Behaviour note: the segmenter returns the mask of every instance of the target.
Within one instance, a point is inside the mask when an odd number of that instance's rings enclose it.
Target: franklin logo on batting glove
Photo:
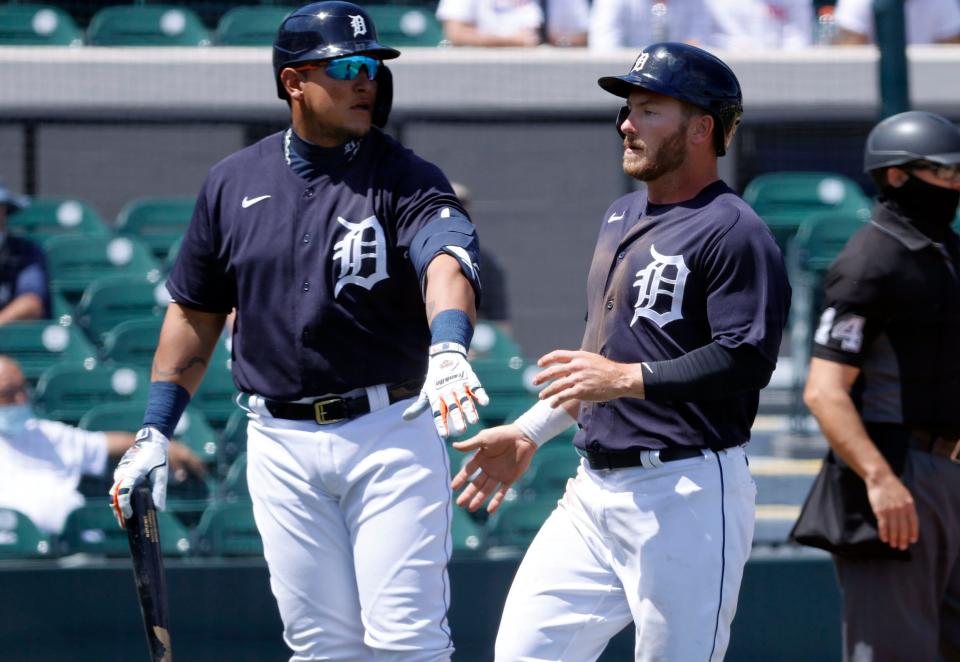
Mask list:
[[[430,406],[438,433],[444,438],[463,433],[467,426],[478,423],[479,417],[475,402],[485,407],[490,400],[466,358],[466,348],[456,343],[447,342],[431,345],[427,376],[419,398],[402,414],[405,420],[413,419]]]

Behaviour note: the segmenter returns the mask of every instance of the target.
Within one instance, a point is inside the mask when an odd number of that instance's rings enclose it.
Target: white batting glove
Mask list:
[[[431,345],[427,376],[419,397],[403,414],[404,419],[409,420],[417,416],[429,406],[432,410],[435,425],[440,435],[445,438],[452,434],[456,435],[464,432],[468,424],[477,424],[479,420],[475,402],[482,406],[489,404],[489,398],[467,360],[465,347],[457,343],[445,342]]]
[[[113,509],[121,528],[125,528],[125,520],[132,517],[131,494],[136,485],[145,479],[151,484],[153,501],[158,510],[163,510],[165,506],[168,470],[167,455],[169,439],[154,427],[144,427],[137,433],[135,443],[125,452],[114,473],[114,483],[110,491]]]

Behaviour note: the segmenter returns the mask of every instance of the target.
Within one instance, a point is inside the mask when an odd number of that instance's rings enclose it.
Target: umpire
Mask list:
[[[947,662],[960,660],[960,359],[960,242],[951,227],[960,199],[960,131],[945,118],[926,112],[905,112],[881,121],[868,135],[864,169],[872,175],[881,193],[871,222],[852,237],[825,277],[825,306],[818,328],[804,397],[836,455],[865,482],[869,506],[876,517],[879,539],[909,559],[834,556],[844,602],[844,659],[861,661],[934,660],[939,652]]]

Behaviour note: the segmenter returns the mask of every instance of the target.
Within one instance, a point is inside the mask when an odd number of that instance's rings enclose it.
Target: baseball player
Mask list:
[[[477,239],[472,225],[441,171],[381,132],[390,111],[392,77],[384,62],[400,53],[380,43],[371,16],[353,3],[330,1],[305,5],[282,22],[272,51],[277,94],[290,105],[292,126],[224,159],[210,170],[167,286],[172,297],[155,357],[150,397],[138,442],[117,469],[112,494],[117,513],[129,514],[130,487],[145,477],[153,483],[156,503],[164,503],[167,437],[201,378],[227,314],[235,307],[233,372],[248,418],[248,485],[292,660],[448,660],[453,649],[447,624],[450,494],[448,461],[441,436],[462,432],[488,400],[466,359],[478,290]]]
[[[627,100],[616,121],[624,141],[624,172],[646,183],[646,189],[617,199],[604,214],[587,284],[588,316],[581,351],[554,351],[541,358],[535,383],[547,384],[540,401],[512,424],[485,431],[456,447],[477,452],[455,477],[454,488],[465,487],[457,502],[474,510],[492,495],[489,511],[495,509],[540,445],[575,422],[581,426],[574,442],[583,460],[560,502],[533,541],[519,569],[507,599],[496,644],[497,661],[556,660],[579,662],[596,659],[612,636],[632,620],[636,627],[636,660],[719,661],[726,651],[742,573],[752,542],[755,490],[744,450],[758,406],[758,393],[772,375],[791,294],[780,252],[762,221],[717,175],[717,157],[725,153],[742,111],[740,86],[729,66],[701,49],[669,41],[644,48],[627,75],[599,78],[601,88]]]

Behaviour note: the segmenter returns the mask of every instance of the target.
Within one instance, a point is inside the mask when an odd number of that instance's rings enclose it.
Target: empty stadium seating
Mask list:
[[[12,509],[0,508],[0,559],[18,559],[43,558],[52,555],[54,551],[49,538],[24,514]]]
[[[35,383],[46,369],[63,362],[71,362],[85,364],[92,367],[95,361],[96,351],[81,332],[74,326],[64,326],[47,320],[18,322],[0,326],[0,351],[11,356],[17,360],[21,367],[25,376],[30,383]]]
[[[74,235],[83,234],[109,236],[112,231],[96,209],[89,204],[76,198],[49,196],[39,196],[32,199],[30,205],[12,214],[7,221],[11,232],[40,242],[52,236],[68,234]]]
[[[71,16],[61,8],[52,5],[36,4],[17,4],[10,3],[0,5],[0,45],[54,46],[58,45],[75,46],[82,44],[83,34]]]
[[[76,302],[87,287],[97,279],[106,276],[122,276],[135,280],[146,279],[156,283],[160,280],[161,269],[148,250],[140,241],[134,238],[93,235],[67,234],[51,237],[44,242],[43,247],[47,254],[52,289],[63,295],[71,303]]]
[[[193,10],[186,7],[159,4],[155,5],[118,5],[105,7],[94,14],[87,31],[88,44],[100,46],[202,46],[210,44],[210,36],[198,15]]]
[[[235,7],[227,11],[219,20],[215,35],[215,44],[229,46],[272,46],[278,27],[292,8],[288,7],[261,5]]]
[[[214,503],[204,512],[196,531],[197,537],[197,544],[202,554],[210,555],[235,556],[262,555],[262,542],[255,525],[250,501],[222,501]]]
[[[151,333],[150,321],[156,324],[161,322],[169,297],[163,285],[139,275],[124,276],[115,275],[96,278],[87,286],[74,310],[75,321],[97,345],[106,343],[106,334],[119,325],[147,319],[146,325],[133,325],[133,330]],[[115,360],[127,350],[128,358],[136,359],[135,363],[149,367],[150,361],[143,361],[145,338],[137,339],[129,337],[134,332],[128,326],[117,330],[111,339],[110,356]],[[157,330],[154,340],[160,336]]]
[[[178,196],[180,197],[152,197],[136,199],[126,204],[117,216],[116,229],[120,235],[136,237],[148,247],[155,258],[161,263],[165,260],[171,246],[179,240],[185,232],[190,220],[195,202],[193,197]]]
[[[432,10],[425,8],[382,4],[364,5],[376,25],[379,38],[383,43],[400,48],[408,46],[433,47],[439,45],[443,38],[443,29]]]
[[[71,554],[82,553],[100,556],[117,557],[128,557],[130,553],[126,531],[119,527],[106,498],[102,500],[90,500],[87,504],[75,510],[69,515],[59,538],[60,554]],[[166,557],[184,556],[190,554],[191,546],[189,532],[173,515],[165,511],[157,511],[157,517],[162,552]]]
[[[37,410],[42,416],[75,424],[94,406],[113,402],[132,401],[145,402],[149,386],[149,374],[144,371],[122,366],[109,367],[100,365],[88,370],[83,364],[65,363],[50,368],[42,373],[37,383],[34,395],[34,403]]]

